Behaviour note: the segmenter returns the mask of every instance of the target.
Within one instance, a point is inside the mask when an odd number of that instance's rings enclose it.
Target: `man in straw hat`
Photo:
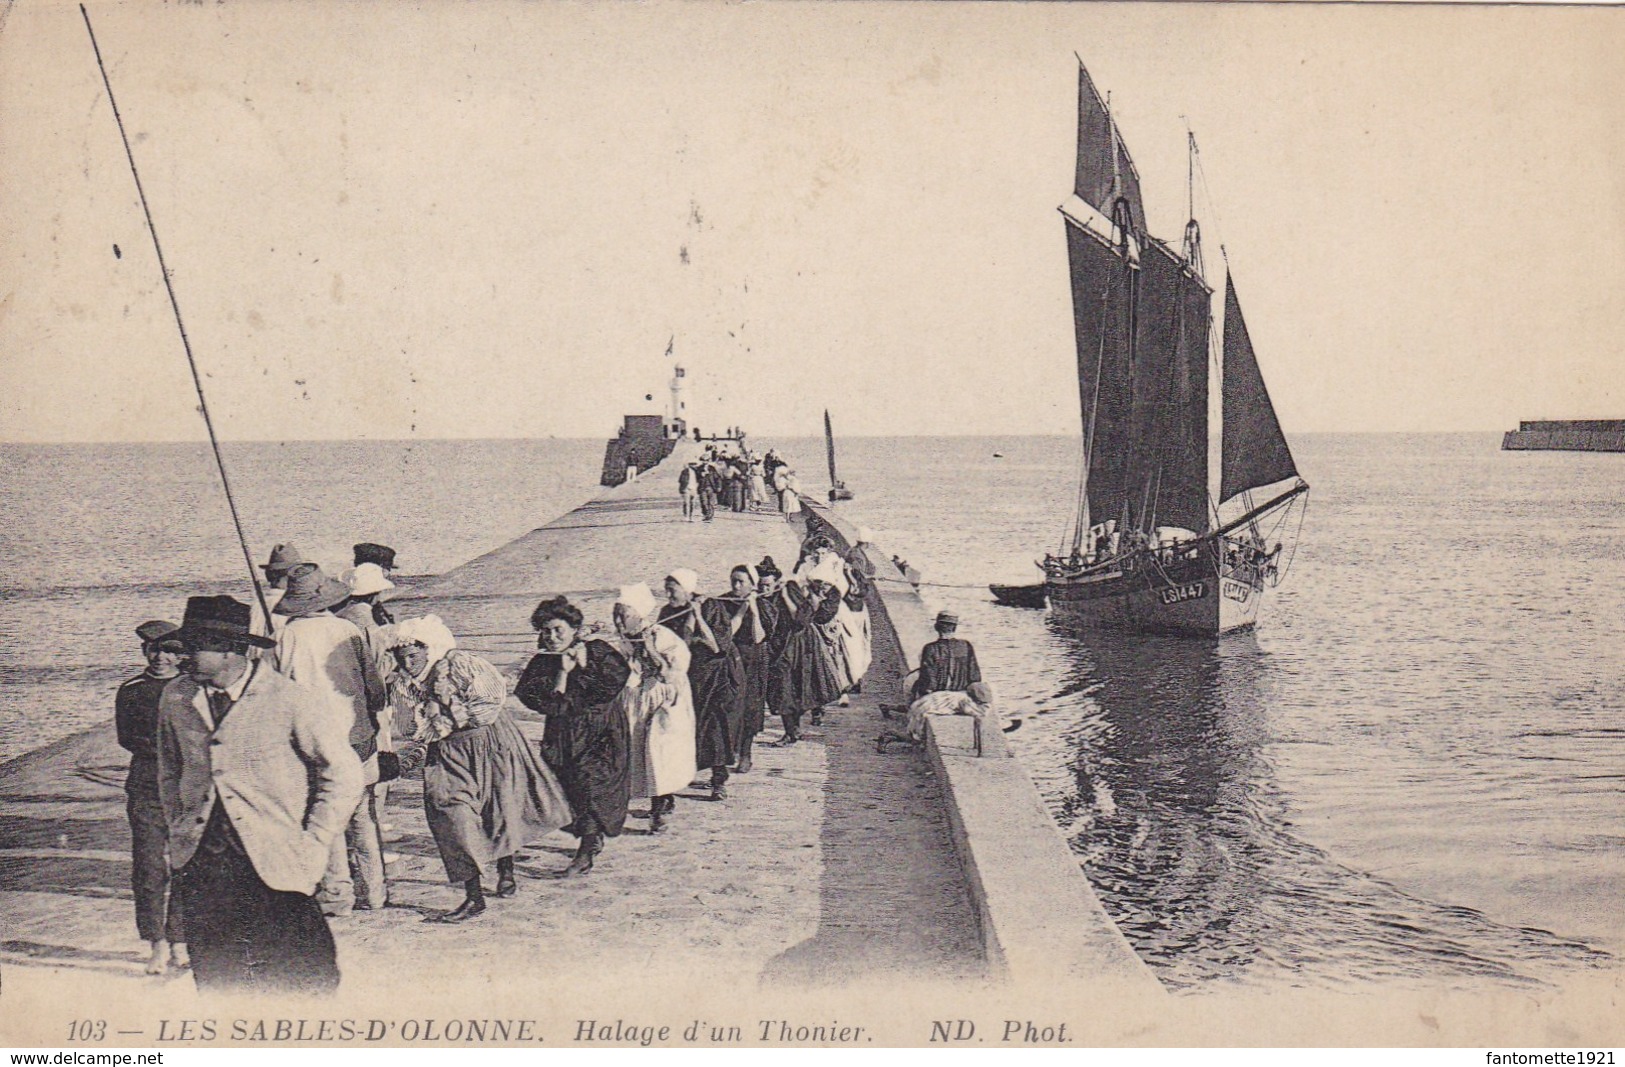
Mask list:
[[[259,565],[266,578],[266,588],[262,591],[267,609],[274,609],[285,591],[289,576],[292,572],[310,569],[316,565],[305,560],[299,550],[291,544],[279,543],[273,547],[266,563]],[[275,637],[280,631],[285,619],[273,612],[268,630],[265,619],[256,612],[253,622],[253,633]]]
[[[314,691],[348,732],[349,743],[364,767],[368,802],[345,814],[351,819],[343,839],[333,842],[330,863],[318,894],[327,916],[348,916],[356,906],[366,910],[383,907],[387,902],[381,840],[369,789],[380,780],[377,755],[378,717],[387,700],[378,667],[359,628],[331,612],[350,598],[350,587],[313,567],[291,573],[287,591],[273,611],[288,618],[277,641],[276,669],[296,685]]]
[[[185,651],[174,622],[153,619],[135,628],[148,668],[119,686],[114,707],[118,743],[132,755],[126,780],[127,812],[132,834],[132,886],[138,932],[152,950],[145,973],[162,974],[170,966],[187,966],[187,953],[179,909],[172,904],[167,846],[167,824],[159,792],[158,755],[158,715],[163,691],[179,673],[179,665]]]
[[[930,693],[942,691],[967,692],[971,684],[982,680],[974,649],[969,641],[956,637],[960,618],[952,612],[942,611],[936,616],[935,625],[938,639],[927,644],[921,649],[919,672],[911,691],[910,701],[916,700]]]
[[[175,898],[185,918],[195,980],[201,991],[330,993],[339,982],[334,942],[313,893],[329,855],[360,795],[363,773],[340,722],[314,692],[299,688],[247,653],[274,643],[250,631],[251,608],[227,596],[190,597],[178,635],[187,649],[186,672],[165,688],[160,703],[158,753],[160,795],[167,819]]]

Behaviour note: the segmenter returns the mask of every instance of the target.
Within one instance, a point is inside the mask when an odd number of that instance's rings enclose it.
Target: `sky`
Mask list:
[[[306,4],[302,3],[88,3],[218,429],[226,439],[609,436],[625,413],[659,410],[674,359],[689,368],[691,421],[765,435],[818,434],[826,407],[842,435],[1078,433],[1079,410],[1061,203],[1072,190],[1078,55],[1106,93],[1142,176],[1152,232],[1177,240],[1187,215],[1187,125],[1202,148],[1199,210],[1211,282],[1222,292],[1222,242],[1275,405],[1288,432],[1497,430],[1530,418],[1625,417],[1625,12],[1621,9],[1139,4]],[[0,440],[189,440],[203,437],[186,361],[120,139],[77,5],[17,0],[0,34]]]

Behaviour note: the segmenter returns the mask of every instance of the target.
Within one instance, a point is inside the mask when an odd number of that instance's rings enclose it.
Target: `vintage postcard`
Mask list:
[[[1591,1065],[1621,1043],[1625,584],[1625,13],[1614,7],[1207,4],[12,2],[0,19],[0,1045],[47,1048],[1387,1046],[1563,1047]]]

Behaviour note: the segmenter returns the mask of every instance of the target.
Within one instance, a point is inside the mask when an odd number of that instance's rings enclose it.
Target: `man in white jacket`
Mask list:
[[[228,596],[190,598],[179,636],[187,647],[186,672],[165,688],[160,704],[158,741],[159,791],[167,822],[176,903],[185,916],[194,977],[200,990],[330,993],[339,982],[334,942],[313,892],[362,790],[362,769],[342,726],[322,699],[282,678],[264,661],[249,659],[248,649],[270,647],[270,639],[250,633],[251,608]]]

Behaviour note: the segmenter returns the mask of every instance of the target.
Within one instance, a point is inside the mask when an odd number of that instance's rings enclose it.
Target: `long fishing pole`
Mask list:
[[[221,479],[233,523],[259,606],[266,620],[267,633],[271,632],[272,620],[259,575],[247,543],[227,471],[205,397],[200,375],[184,324],[178,303],[131,147],[87,10],[81,2],[79,6],[116,122],[139,198],[188,363],[199,402],[199,410],[203,418]]]

